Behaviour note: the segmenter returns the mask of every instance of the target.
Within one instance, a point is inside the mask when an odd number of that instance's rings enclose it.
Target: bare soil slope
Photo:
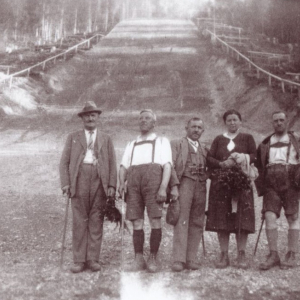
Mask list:
[[[184,135],[184,121],[194,114],[201,114],[207,124],[203,139],[209,144],[215,136],[223,131],[220,115],[231,106],[241,110],[245,120],[245,130],[254,134],[257,141],[270,129],[266,125],[270,111],[278,107],[271,90],[264,86],[249,83],[230,61],[217,55],[198,35],[196,28],[191,22],[180,20],[134,20],[121,23],[91,51],[79,54],[64,64],[58,65],[37,79],[21,79],[11,92],[6,89],[1,96],[6,100],[0,103],[3,109],[0,148],[1,178],[0,184],[2,208],[0,254],[1,263],[0,286],[0,299],[7,299],[197,299],[300,299],[300,294],[298,269],[290,271],[273,270],[263,273],[258,271],[258,264],[267,252],[266,237],[262,234],[257,256],[252,257],[256,234],[250,238],[247,254],[250,261],[250,270],[238,270],[233,267],[223,270],[215,270],[213,263],[219,252],[216,234],[205,233],[207,256],[200,249],[199,258],[203,266],[200,271],[175,274],[170,271],[172,242],[172,226],[164,225],[163,240],[160,252],[162,271],[158,274],[120,274],[121,239],[118,230],[114,230],[114,225],[106,223],[101,260],[103,272],[95,274],[88,271],[77,275],[72,274],[67,270],[72,261],[71,240],[71,216],[69,216],[64,271],[58,268],[60,253],[65,203],[60,191],[58,167],[61,152],[67,133],[80,128],[81,123],[76,114],[86,100],[94,100],[103,110],[101,127],[113,137],[119,163],[127,141],[132,139],[138,134],[137,121],[138,111],[144,107],[153,108],[158,114],[157,131],[171,139]],[[280,256],[286,252],[286,222],[280,218]],[[133,258],[131,238],[127,233],[125,237],[125,261],[128,265]],[[260,224],[261,199],[256,199],[257,229]],[[233,262],[235,255],[235,244],[232,236],[230,255]],[[149,225],[146,229],[146,241],[149,236]],[[149,246],[146,242],[145,253],[149,253]],[[30,107],[24,103],[33,103],[36,107]],[[15,102],[13,95],[20,100]]]

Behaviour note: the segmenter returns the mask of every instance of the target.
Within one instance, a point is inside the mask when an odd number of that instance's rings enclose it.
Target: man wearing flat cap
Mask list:
[[[126,148],[122,159],[119,176],[120,181],[119,192],[122,196],[127,187],[126,196],[127,207],[126,210],[126,218],[132,222],[133,226],[133,243],[135,254],[135,260],[128,271],[139,271],[147,268],[149,272],[157,272],[159,268],[157,256],[162,236],[161,222],[162,212],[162,203],[166,201],[166,190],[170,179],[172,159],[171,147],[169,141],[163,137],[159,137],[154,133],[154,129],[156,121],[156,116],[153,111],[149,109],[145,109],[140,112],[139,119],[140,136],[135,140],[129,143]],[[150,255],[146,264],[143,256],[144,236],[144,215],[145,207],[146,207],[151,228],[150,241]]]
[[[115,153],[113,144],[111,138],[106,134],[100,131],[97,126],[101,112],[94,102],[88,100],[83,109],[78,115],[82,120],[84,129],[69,134],[63,151],[60,163],[60,173],[61,185],[63,193],[71,198],[71,204],[73,216],[73,256],[74,264],[71,268],[72,273],[78,273],[87,268],[94,272],[102,270],[99,261],[100,251],[102,239],[103,221],[103,211],[108,197],[114,197],[117,181],[117,175]]]

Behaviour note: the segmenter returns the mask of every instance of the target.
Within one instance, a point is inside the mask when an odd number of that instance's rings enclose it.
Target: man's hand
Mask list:
[[[108,196],[110,198],[114,198],[115,196],[115,192],[116,194],[115,189],[114,187],[108,187],[107,197]]]
[[[170,200],[176,200],[180,197],[179,196],[178,186],[176,185],[172,187],[170,191]]]
[[[162,186],[160,186],[159,190],[158,190],[156,202],[159,203],[164,203],[166,201],[167,197],[166,188]]]
[[[64,187],[63,186],[62,191],[64,196],[70,198],[71,195],[70,190],[70,186],[68,185]]]

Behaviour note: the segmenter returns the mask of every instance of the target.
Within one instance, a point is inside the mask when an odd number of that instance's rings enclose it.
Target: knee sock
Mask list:
[[[278,233],[277,229],[266,229],[266,234],[270,251],[276,251],[277,253],[277,247]]]
[[[144,237],[144,230],[142,229],[140,230],[134,230],[133,233],[133,242],[135,253],[143,253]]]
[[[297,253],[298,251],[299,232],[299,230],[297,229],[289,229],[288,232],[288,250]]]
[[[247,242],[248,234],[243,232],[242,231],[239,235],[237,232],[236,236],[237,246],[237,250],[240,251],[245,251]]]
[[[159,229],[153,229],[151,230],[150,241],[150,251],[151,253],[156,255],[158,251],[162,237],[162,230],[161,228]]]
[[[229,240],[230,233],[229,235],[229,233],[224,231],[220,231],[219,233],[218,231],[218,238],[220,246],[221,252],[228,252]]]

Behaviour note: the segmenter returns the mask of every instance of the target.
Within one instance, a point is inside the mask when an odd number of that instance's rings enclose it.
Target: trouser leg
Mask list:
[[[74,262],[84,262],[88,260],[94,260],[98,261],[99,257],[102,238],[102,231],[103,221],[100,215],[100,210],[102,205],[105,204],[105,194],[100,180],[96,173],[96,168],[91,165],[81,165],[78,176],[76,192],[75,196],[72,200],[73,224],[73,256]]]
[[[185,263],[186,262],[186,258],[188,239],[189,225],[190,211],[192,203],[194,191],[194,183],[192,179],[186,178],[182,178],[181,183],[179,189],[179,194],[180,210],[179,219],[177,223],[174,227],[173,244],[173,260]]]
[[[200,182],[195,182],[195,190],[192,205],[190,211],[189,227],[188,231],[187,252],[187,261],[195,261],[196,259],[199,246],[203,233],[204,222],[205,216],[206,191],[206,183]]]
[[[101,248],[103,231],[103,221],[104,217],[103,212],[106,202],[106,196],[101,182],[98,176],[97,168],[93,166],[92,168],[92,172],[90,186],[89,209],[89,216],[87,238],[87,260],[99,261],[100,252]]]

